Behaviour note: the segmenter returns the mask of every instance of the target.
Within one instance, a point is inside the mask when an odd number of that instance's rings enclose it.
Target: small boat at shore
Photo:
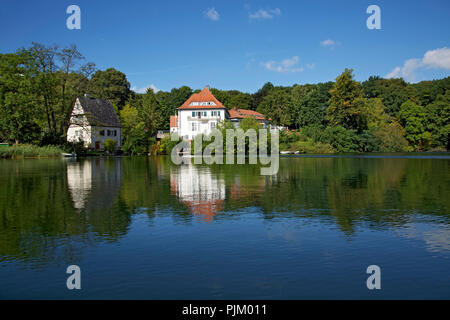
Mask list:
[[[77,157],[76,153],[62,153],[62,156],[65,157],[73,157],[71,158]]]

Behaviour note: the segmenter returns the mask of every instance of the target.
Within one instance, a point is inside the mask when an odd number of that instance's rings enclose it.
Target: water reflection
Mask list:
[[[66,167],[68,188],[72,198],[75,209],[84,209],[88,207],[92,209],[107,209],[111,208],[121,188],[122,174],[122,162],[120,158],[102,160],[104,159],[96,159],[74,160],[69,160]]]
[[[83,247],[103,242],[119,242],[132,230],[132,216],[145,213],[149,226],[159,219],[167,216],[191,226],[193,220],[208,225],[212,230],[216,221],[225,224],[230,220],[244,222],[250,219],[276,223],[282,234],[297,223],[313,221],[331,230],[337,229],[351,240],[357,240],[358,231],[373,230],[395,230],[398,237],[419,239],[431,252],[449,252],[450,200],[449,159],[332,158],[281,158],[279,175],[271,177],[261,176],[258,167],[246,165],[226,166],[186,165],[178,166],[172,165],[169,158],[96,158],[72,161],[48,160],[2,161],[0,167],[0,260],[40,261],[45,263],[82,257]],[[413,231],[418,221],[428,227],[421,232]],[[300,235],[291,232],[289,238],[294,239]]]
[[[178,167],[172,166],[170,169],[170,191],[185,205],[193,215],[198,217],[205,222],[211,222],[216,214],[223,209],[223,203],[226,197],[225,188],[225,182],[223,178],[219,176],[213,175],[208,167],[190,165],[182,165]]]

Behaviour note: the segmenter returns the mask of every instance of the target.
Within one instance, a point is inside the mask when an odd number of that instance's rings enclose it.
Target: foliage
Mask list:
[[[410,100],[403,103],[400,109],[399,116],[402,125],[405,129],[406,133],[406,138],[409,142],[412,147],[415,151],[422,151],[427,148],[430,142],[431,138],[431,134],[427,130],[427,116],[425,108],[417,104]]]
[[[292,98],[288,90],[281,88],[273,88],[264,98],[260,105],[258,106],[257,111],[263,114],[272,119],[272,123],[276,125],[285,126],[290,126],[293,122],[292,114],[293,104]]]
[[[19,144],[8,147],[4,147],[0,148],[0,158],[14,159],[21,158],[30,158],[53,157],[61,157],[64,151],[60,148],[56,146],[52,146],[50,145],[42,147],[39,147],[35,145],[27,144]]]
[[[99,70],[94,73],[89,83],[89,92],[93,97],[103,99],[109,100],[114,105],[118,106],[119,110],[123,108],[130,94],[130,84],[127,79],[125,74],[113,68],[109,68],[104,71]]]
[[[111,139],[106,139],[104,144],[105,146],[105,150],[111,153],[115,152],[116,148],[116,144],[117,144],[115,140]]]
[[[179,139],[173,139],[176,141],[172,141],[171,137],[172,136],[168,135],[162,139],[159,147],[159,154],[168,155],[170,155],[172,151],[173,148],[179,143]],[[178,137],[176,133],[176,137]]]
[[[363,112],[367,107],[367,101],[363,96],[363,92],[360,83],[353,80],[353,69],[346,69],[337,79],[330,92],[330,96],[329,105],[326,111],[327,113],[327,118],[331,126],[342,126],[347,129],[354,129],[361,133],[367,126]]]
[[[294,135],[280,135],[280,146],[290,149],[297,142],[330,144],[338,152],[373,152],[450,150],[450,77],[442,79],[411,84],[401,79],[384,79],[374,75],[362,83],[354,81],[353,70],[346,69],[334,82],[297,85],[289,87],[275,86],[269,82],[253,94],[234,90],[211,89],[212,93],[228,108],[238,108],[256,110],[272,119],[272,124],[297,130]],[[12,143],[29,143],[39,145],[58,145],[72,150],[75,146],[67,146],[66,135],[75,98],[87,93],[94,97],[110,100],[120,118],[123,128],[123,146],[133,154],[149,153],[158,129],[169,130],[169,117],[176,113],[176,109],[196,91],[187,86],[176,87],[169,92],[148,90],[143,94],[132,92],[125,74],[115,69],[97,70],[92,62],[84,63],[85,59],[74,44],[63,47],[33,43],[31,47],[20,49],[13,53],[0,54],[0,141]],[[249,128],[255,125],[244,120],[240,125]]]
[[[139,122],[135,127],[131,129],[122,147],[123,151],[130,153],[132,155],[146,155],[150,153],[151,148],[155,142],[155,139],[149,135],[144,122]]]
[[[36,72],[33,66],[31,55],[26,51],[22,51],[15,54],[10,54],[0,55],[0,139],[6,141],[34,143],[38,142],[39,136],[39,128],[36,117],[37,96],[35,91],[35,87],[32,82]]]

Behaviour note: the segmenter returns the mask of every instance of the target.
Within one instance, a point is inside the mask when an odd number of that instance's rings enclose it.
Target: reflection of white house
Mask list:
[[[103,149],[105,141],[109,139],[116,141],[116,146],[118,149],[121,145],[121,125],[119,120],[111,103],[107,100],[95,99],[86,95],[76,99],[70,120],[70,125],[67,132],[67,141],[76,142],[83,141],[85,146],[94,149]]]
[[[225,183],[223,179],[218,178],[211,173],[208,167],[198,167],[191,164],[171,168],[170,177],[171,190],[178,198],[181,201],[189,207],[193,214],[199,216],[206,221],[211,221],[217,212],[222,209],[223,200],[225,200]]]
[[[68,160],[66,168],[67,172],[67,179],[68,189],[72,197],[74,208],[79,210],[86,209],[90,210],[95,209],[105,210],[111,207],[121,187],[121,179],[122,175],[121,168],[121,159],[119,158],[113,160],[109,159],[95,158],[79,161]]]
[[[265,128],[270,119],[265,119],[264,115],[255,111],[242,109],[236,109],[228,110],[221,102],[217,100],[207,86],[200,92],[192,95],[183,105],[179,107],[176,115],[170,117],[170,133],[176,133],[185,140],[192,140],[197,134],[210,134],[220,121],[228,120],[234,123],[236,127],[243,118],[248,117],[254,117]]]
[[[75,208],[80,210],[84,208],[92,187],[92,163],[89,161],[79,162],[73,161],[75,162],[67,162],[67,174],[68,188],[71,194],[73,202]]]

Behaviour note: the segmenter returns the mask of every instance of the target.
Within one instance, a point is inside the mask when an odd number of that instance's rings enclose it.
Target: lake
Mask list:
[[[168,157],[139,157],[37,160],[0,160],[0,299],[255,299],[383,299],[450,298],[450,155],[419,155],[363,155],[282,157],[277,176],[261,176],[258,165],[173,165]],[[81,268],[81,290],[68,290],[66,268],[74,264]],[[369,265],[378,265],[381,271],[381,290],[367,290],[366,281],[369,276],[366,271]]]

